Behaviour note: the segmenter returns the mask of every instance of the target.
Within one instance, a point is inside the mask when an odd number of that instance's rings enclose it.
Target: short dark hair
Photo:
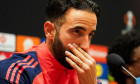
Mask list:
[[[140,34],[139,34],[140,32],[136,31],[131,31],[133,32],[129,32],[124,35],[122,35],[116,38],[113,43],[109,49],[109,54],[114,53],[115,53],[121,56],[125,62],[127,66],[128,65],[131,65],[132,63],[133,53],[134,49],[140,46]],[[117,84],[125,84],[126,78],[126,76],[120,69],[116,68],[110,64],[108,62],[109,68],[109,72],[110,72],[113,77],[114,75],[115,80],[119,83]]]
[[[100,12],[100,8],[99,7],[94,1],[90,0],[49,0],[47,5],[46,8],[46,20],[50,21],[50,22],[54,23],[60,19],[61,21],[63,17],[67,10],[71,7],[75,8],[79,10],[85,10],[93,12],[97,15],[95,16],[99,16]],[[61,24],[60,22],[59,24]]]

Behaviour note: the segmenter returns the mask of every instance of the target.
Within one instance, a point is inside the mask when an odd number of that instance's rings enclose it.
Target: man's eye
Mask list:
[[[79,32],[80,34],[80,30],[74,30],[74,32],[78,34]]]
[[[90,33],[89,36],[93,36],[93,33]]]
[[[91,38],[94,34],[95,33],[90,33],[89,35]]]

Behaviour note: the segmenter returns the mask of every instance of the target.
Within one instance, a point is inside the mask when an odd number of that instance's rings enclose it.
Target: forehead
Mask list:
[[[69,8],[66,13],[65,16],[66,22],[64,22],[64,24],[67,23],[65,24],[78,25],[76,26],[80,25],[83,26],[81,25],[85,26],[92,27],[96,26],[97,22],[97,18],[95,13],[94,12],[90,12],[85,10],[80,10],[73,8]]]

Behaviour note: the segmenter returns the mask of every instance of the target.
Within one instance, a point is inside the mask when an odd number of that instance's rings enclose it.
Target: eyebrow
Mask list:
[[[86,31],[87,29],[83,27],[79,26],[77,26],[73,28],[70,30],[78,29],[82,29],[80,30]],[[96,30],[91,31],[95,33]]]
[[[80,29],[84,31],[88,30],[86,29],[85,28],[80,26],[75,26],[77,27],[72,28],[72,30],[76,29]]]

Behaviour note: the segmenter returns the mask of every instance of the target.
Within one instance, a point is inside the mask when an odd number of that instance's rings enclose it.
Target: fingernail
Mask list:
[[[65,51],[65,54],[68,54],[69,52],[70,51]]]
[[[65,57],[66,61],[70,59],[67,57]]]
[[[68,46],[72,47],[72,46],[69,42]]]

